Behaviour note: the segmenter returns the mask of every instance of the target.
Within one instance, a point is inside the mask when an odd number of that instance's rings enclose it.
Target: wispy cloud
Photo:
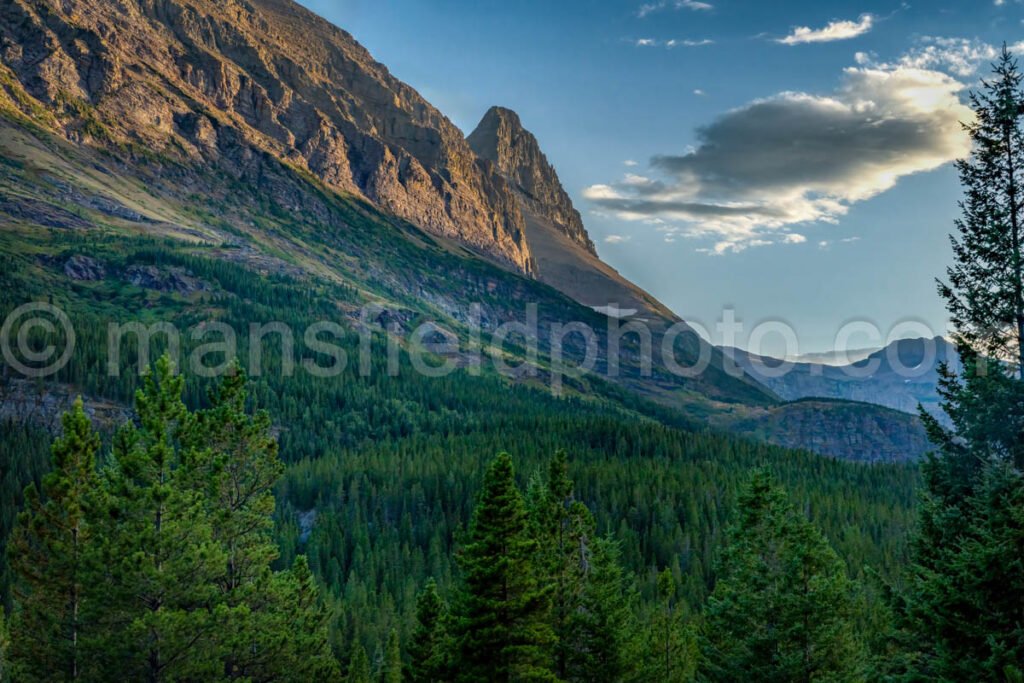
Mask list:
[[[696,11],[708,11],[714,8],[713,4],[696,0],[658,0],[660,1],[648,3],[641,5],[637,12],[638,18],[643,18],[651,14],[667,9],[686,9]]]
[[[891,189],[904,176],[934,169],[969,152],[969,141],[960,124],[973,116],[960,97],[966,85],[951,74],[918,66],[908,59],[889,64],[860,64],[845,70],[840,85],[830,94],[783,92],[725,113],[698,131],[698,145],[681,153],[653,157],[646,172],[631,172],[619,181],[588,187],[583,194],[599,209],[622,220],[674,226],[666,237],[689,237],[713,242],[709,252],[722,253],[773,243],[799,244],[804,236],[793,231],[793,226],[817,222],[837,222],[853,205]]]
[[[641,38],[633,41],[634,45],[638,47],[660,47],[670,49],[682,47],[700,47],[714,44],[714,41],[710,39],[677,39],[661,40],[650,38]]]
[[[604,242],[608,244],[618,244],[629,241],[630,238],[627,236],[613,234],[605,237]]]
[[[776,41],[783,44],[792,45],[811,43],[829,42],[854,38],[870,31],[874,25],[875,17],[870,14],[862,14],[857,21],[843,20],[834,21],[819,29],[815,29],[805,26],[793,28],[792,33]]]

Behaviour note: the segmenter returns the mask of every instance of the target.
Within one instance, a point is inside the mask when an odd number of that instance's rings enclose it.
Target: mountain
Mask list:
[[[276,180],[273,159],[313,175],[333,190],[361,197],[431,233],[456,240],[523,273],[532,273],[533,265],[517,201],[505,183],[473,153],[460,131],[414,90],[396,79],[348,34],[289,0],[143,0],[139,1],[77,0],[70,2],[11,0],[0,13],[0,39],[4,46],[4,89],[10,104],[23,108],[23,93],[61,117],[77,112],[75,120],[63,120],[68,138],[79,142],[103,141],[216,168],[243,182],[257,182],[280,203],[300,211],[306,208],[287,184]]]
[[[938,367],[944,361],[956,372],[960,368],[958,355],[954,346],[942,337],[898,340],[854,363],[839,366],[813,363],[794,363],[786,368],[781,360],[759,356],[737,349],[724,349],[725,354],[734,359],[737,364],[783,399],[791,401],[812,397],[841,399],[875,404],[910,413],[916,413],[919,404],[934,415],[942,416],[938,391]]]
[[[309,311],[355,332],[370,329],[410,349],[413,330],[430,329],[428,349],[458,368],[453,376],[429,388],[394,389],[398,405],[433,405],[437,393],[464,386],[483,359],[499,358],[498,373],[506,386],[545,388],[560,378],[568,398],[592,401],[641,419],[758,434],[751,424],[791,408],[749,375],[726,368],[724,357],[655,300],[599,260],[579,215],[535,139],[508,109],[491,109],[469,141],[439,112],[370,57],[348,34],[288,0],[62,0],[11,0],[0,11],[0,253],[4,260],[1,314],[31,300],[53,300],[67,306],[83,344],[82,357],[52,379],[53,392],[31,403],[51,406],[78,392],[122,406],[131,388],[93,377],[85,369],[107,367],[106,326],[111,321],[163,319],[180,325],[224,317],[226,302],[254,302],[260,286],[293,293]],[[625,334],[618,355],[609,358],[612,303],[648,323],[653,370],[645,370],[643,338]],[[841,429],[851,417],[846,405],[815,410],[805,436]],[[530,303],[538,306],[536,325],[497,351],[486,346],[507,324],[528,324]],[[574,321],[595,330],[597,353],[577,334],[556,349],[552,339]],[[818,450],[841,459],[876,459],[858,444],[843,441]],[[893,435],[914,427],[907,415],[877,413]],[[683,368],[705,359],[701,374],[669,373],[665,358],[670,352]],[[593,373],[558,375],[556,365],[590,362]],[[291,397],[296,385],[283,383],[272,390]],[[319,434],[327,425],[300,423]],[[253,272],[267,285],[250,284]]]
[[[543,153],[535,136],[524,128],[517,113],[506,108],[491,107],[467,140],[479,157],[490,162],[509,183],[516,197],[525,221],[526,236],[536,263],[536,273],[539,278],[578,301],[595,309],[637,314],[649,320],[659,318],[675,321],[679,318],[649,294],[627,280],[600,259],[579,213],[561,184],[556,172]]]

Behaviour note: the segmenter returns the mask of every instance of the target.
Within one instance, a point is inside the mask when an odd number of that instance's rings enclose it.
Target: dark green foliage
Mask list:
[[[647,621],[635,644],[633,670],[629,672],[628,680],[637,682],[651,680],[668,681],[672,683],[685,683],[694,679],[698,658],[696,634],[687,620],[685,609],[678,598],[676,582],[671,569],[666,569],[657,575],[657,599],[647,616]]]
[[[448,635],[448,615],[446,606],[438,593],[435,581],[431,577],[417,599],[416,624],[409,648],[410,663],[408,669],[408,679],[414,683],[439,683],[451,678],[449,657],[453,648]]]
[[[63,419],[64,434],[54,445],[52,471],[43,478],[42,498],[30,487],[27,505],[7,549],[17,578],[11,656],[17,680],[217,680],[228,678],[295,681],[328,680],[339,675],[327,638],[327,617],[306,559],[300,556],[289,571],[270,572],[270,563],[277,555],[271,533],[272,489],[281,473],[266,414],[246,415],[244,381],[237,373],[226,380],[208,410],[192,413],[181,402],[183,383],[164,356],[136,395],[137,425],[129,423],[117,432],[107,463],[97,471],[96,454],[101,445],[79,401]]]
[[[637,662],[630,662],[632,639],[634,635],[632,588],[630,578],[625,576],[619,562],[620,553],[617,541],[609,537],[597,537],[593,534],[580,538],[580,560],[576,577],[577,589],[573,592],[577,601],[562,637],[561,649],[566,652],[567,663],[565,680],[598,683],[623,681]]]
[[[52,470],[43,478],[41,494],[31,485],[26,493],[26,506],[11,537],[8,548],[13,572],[17,577],[14,594],[17,604],[13,621],[13,638],[8,655],[20,680],[49,680],[55,676],[72,679],[86,674],[82,643],[85,635],[83,605],[91,576],[89,562],[97,538],[89,520],[89,508],[96,491],[96,459],[101,442],[85,413],[82,401],[78,399],[69,413],[62,417],[63,435],[53,443]]]
[[[397,629],[392,629],[389,635],[386,647],[384,665],[381,674],[381,683],[402,683],[403,677],[403,667],[401,651],[401,645],[398,634]]]
[[[537,565],[538,543],[530,534],[526,505],[515,481],[511,456],[502,453],[489,467],[469,530],[467,542],[458,557],[465,581],[457,600],[454,623],[458,657],[457,676],[459,681],[533,681],[556,680],[551,668],[551,651],[556,639],[549,622],[550,602],[549,589],[542,585],[543,571]]]
[[[103,470],[102,510],[96,519],[97,536],[102,539],[99,558],[106,569],[96,587],[107,596],[102,604],[95,604],[94,620],[101,625],[95,638],[97,649],[106,652],[103,675],[111,678],[121,675],[137,680],[158,680],[211,677],[221,672],[213,642],[218,627],[212,608],[227,565],[225,549],[216,543],[203,495],[189,485],[190,473],[182,462],[180,443],[195,421],[181,401],[183,378],[175,376],[166,356],[159,361],[155,372],[148,375],[136,398],[139,426],[126,425],[115,438],[110,466]]]
[[[792,507],[782,490],[773,483],[768,473],[758,470],[738,500],[738,518],[730,530],[728,543],[722,554],[720,575],[707,605],[702,640],[701,678],[711,681],[753,680],[771,682],[826,680],[835,681],[864,680],[865,653],[853,629],[857,604],[855,585],[847,577],[845,567],[818,530]]]
[[[360,643],[356,642],[349,662],[348,673],[346,677],[346,683],[372,683],[369,658],[364,647]]]
[[[1024,602],[1024,541],[1021,510],[1024,503],[1024,385],[1020,373],[1024,356],[1024,298],[1022,294],[1021,196],[1019,183],[1024,162],[1024,94],[1015,60],[1005,49],[994,66],[993,77],[970,99],[978,120],[966,127],[974,143],[971,157],[958,165],[966,194],[954,244],[956,263],[949,271],[949,285],[940,286],[957,326],[957,341],[964,369],[960,378],[945,370],[942,380],[943,407],[953,422],[949,430],[930,417],[924,419],[938,451],[924,464],[924,486],[907,587],[894,601],[899,622],[899,635],[911,652],[905,675],[942,680],[1013,680],[1024,665],[1022,606]]]

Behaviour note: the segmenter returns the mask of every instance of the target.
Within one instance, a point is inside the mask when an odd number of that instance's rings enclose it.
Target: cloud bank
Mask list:
[[[875,18],[870,14],[864,14],[859,17],[858,21],[834,21],[820,29],[813,29],[809,27],[797,27],[787,36],[776,41],[788,45],[827,42],[850,39],[869,32],[873,26]]]
[[[787,91],[728,112],[697,132],[697,147],[677,155],[667,154],[652,158],[648,174],[630,173],[618,182],[591,186],[583,193],[599,210],[623,220],[652,223],[668,237],[707,238],[715,243],[710,250],[719,253],[779,242],[798,244],[806,240],[792,230],[799,224],[837,221],[854,204],[892,188],[901,177],[937,168],[969,153],[969,141],[959,123],[972,118],[972,112],[959,101],[964,85],[952,76],[933,70],[900,63],[888,65],[862,65],[846,69],[840,87],[829,96]]]

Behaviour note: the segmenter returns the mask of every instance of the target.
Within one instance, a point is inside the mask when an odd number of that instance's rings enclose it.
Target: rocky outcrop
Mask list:
[[[478,159],[459,130],[414,90],[396,79],[348,34],[289,0],[9,0],[0,7],[0,61],[18,83],[4,83],[10,101],[27,113],[40,104],[55,117],[68,139],[217,168],[244,183],[265,183],[258,190],[292,211],[303,208],[285,184],[273,182],[271,166],[283,164],[312,174],[330,188],[366,198],[388,212],[434,234],[453,239],[524,273],[532,273],[533,265],[519,205],[509,185],[492,166]]]
[[[162,268],[150,265],[132,265],[127,268],[125,275],[126,280],[136,286],[157,291],[185,295],[212,290],[211,286],[202,280],[193,276],[183,269],[178,267]]]
[[[503,107],[492,107],[467,139],[478,156],[492,163],[520,194],[529,209],[535,214],[548,220],[574,242],[596,256],[596,250],[584,226],[582,219],[562,185],[555,170],[543,153],[535,136],[524,128],[517,113]]]
[[[67,259],[63,269],[66,276],[73,280],[80,281],[96,281],[104,279],[106,275],[106,269],[103,263],[93,258],[83,255],[74,255]]]
[[[862,462],[913,462],[922,458],[931,448],[925,428],[917,417],[870,404],[820,399],[808,399],[773,407],[731,425],[732,431],[788,448],[805,449],[840,459]]]

